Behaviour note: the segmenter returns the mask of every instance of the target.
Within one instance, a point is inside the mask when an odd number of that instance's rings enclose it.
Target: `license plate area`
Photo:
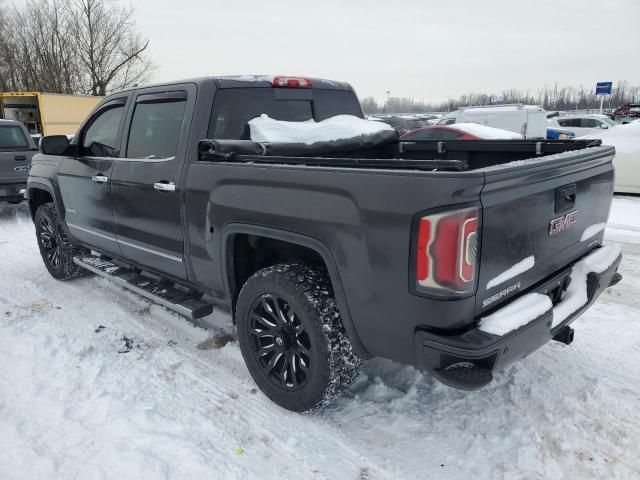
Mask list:
[[[562,299],[563,294],[567,289],[571,281],[571,270],[569,270],[557,275],[537,289],[536,292],[548,296],[551,301],[553,306],[556,306]]]

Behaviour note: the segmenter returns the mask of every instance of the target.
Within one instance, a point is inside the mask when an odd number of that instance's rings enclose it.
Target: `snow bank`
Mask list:
[[[221,348],[207,348],[209,333],[194,327],[180,317],[102,279],[90,276],[63,283],[50,278],[40,259],[33,226],[25,203],[17,207],[0,203],[0,476],[1,480],[36,479],[102,479],[188,480],[210,478],[237,480],[297,478],[344,479],[534,479],[626,480],[638,478],[640,368],[632,368],[640,363],[640,305],[636,296],[640,278],[640,250],[634,245],[627,246],[621,269],[625,276],[612,295],[605,295],[581,317],[576,341],[567,349],[554,342],[496,375],[493,385],[474,393],[448,388],[420,370],[381,359],[366,360],[363,373],[346,397],[324,411],[311,415],[292,414],[274,405],[257,388],[246,370],[236,340]],[[639,222],[640,203],[615,197],[611,216],[619,222]],[[230,315],[216,309],[211,317],[223,328],[231,329]],[[137,343],[129,353],[121,353],[124,335]]]
[[[536,293],[531,293],[521,297],[495,313],[482,318],[478,327],[481,330],[487,333],[502,336],[525,325],[538,318],[552,308],[552,302],[548,296]]]
[[[503,283],[510,279],[515,277],[529,270],[534,267],[535,263],[535,256],[530,256],[516,264],[504,272],[492,279],[488,281],[486,288],[490,289]]]
[[[483,139],[523,139],[522,135],[511,131],[487,126],[474,123],[458,123],[451,125],[451,127],[479,137]]]
[[[593,134],[579,137],[581,139],[601,139],[604,145],[613,145],[618,153],[632,154],[636,154],[640,155],[640,122],[634,122],[617,126],[613,128]]]
[[[265,114],[248,121],[252,141],[264,143],[285,143],[310,145],[323,142],[333,142],[342,140],[379,138],[384,141],[396,137],[396,133],[393,127],[383,122],[366,120],[350,115],[338,115],[319,122],[312,120],[301,122],[294,122],[275,120]]]
[[[640,243],[640,199],[632,197],[615,197],[607,225],[605,235],[605,239],[629,243]]]

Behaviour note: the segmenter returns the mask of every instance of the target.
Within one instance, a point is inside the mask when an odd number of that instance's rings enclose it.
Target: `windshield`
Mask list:
[[[619,124],[614,121],[608,118],[601,118],[601,120],[612,126],[616,126]]]

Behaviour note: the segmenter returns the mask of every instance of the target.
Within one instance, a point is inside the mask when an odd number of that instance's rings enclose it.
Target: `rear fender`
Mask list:
[[[224,287],[231,300],[239,293],[234,291],[235,279],[232,250],[232,243],[228,240],[235,234],[246,234],[281,240],[308,248],[318,253],[325,263],[335,294],[345,330],[351,342],[355,352],[362,358],[368,358],[372,357],[365,349],[360,340],[351,317],[346,297],[335,261],[329,249],[321,242],[315,238],[300,234],[256,225],[231,223],[225,226],[222,235],[222,253],[221,258],[227,259],[222,264]]]

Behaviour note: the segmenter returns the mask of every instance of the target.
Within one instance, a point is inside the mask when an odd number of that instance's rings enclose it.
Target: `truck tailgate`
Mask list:
[[[481,194],[482,213],[482,231],[476,307],[478,316],[494,308],[573,262],[601,243],[613,193],[614,174],[611,160],[615,153],[614,148],[603,146],[549,156],[539,159],[487,168],[485,185]]]
[[[0,150],[0,184],[26,183],[30,159],[33,155],[33,151],[4,151]]]

